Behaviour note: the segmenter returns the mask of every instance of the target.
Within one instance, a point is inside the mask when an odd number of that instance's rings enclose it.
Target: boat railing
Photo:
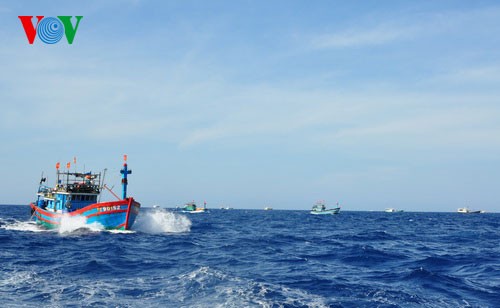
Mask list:
[[[74,193],[99,193],[101,188],[101,173],[97,173],[87,172],[88,173],[72,172],[67,171],[65,172],[58,172],[57,177],[57,183],[60,183],[56,186],[56,190],[69,192]]]
[[[38,193],[48,193],[51,189],[50,187],[43,185],[41,185],[38,190]]]
[[[67,185],[66,189],[68,192],[77,193],[99,193],[100,189],[99,185],[91,184],[72,183]]]

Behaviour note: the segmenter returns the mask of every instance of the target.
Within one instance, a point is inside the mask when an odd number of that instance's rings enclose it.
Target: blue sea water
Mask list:
[[[0,205],[0,307],[57,307],[80,306],[103,307],[500,307],[500,214],[416,213],[354,212],[343,211],[338,215],[310,215],[307,211],[213,210],[204,214],[183,214],[164,209],[143,208],[132,231],[114,232],[102,231],[96,225],[86,229],[79,221],[68,221],[60,231],[44,231],[29,221],[28,206]]]

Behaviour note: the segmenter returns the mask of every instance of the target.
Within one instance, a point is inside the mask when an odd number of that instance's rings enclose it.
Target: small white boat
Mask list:
[[[337,202],[337,207],[329,209],[326,208],[324,201],[318,201],[318,202],[314,204],[311,211],[310,210],[310,214],[317,215],[329,215],[338,214],[340,210],[340,205],[339,207]]]
[[[470,214],[475,214],[484,212],[485,211],[475,210],[470,210],[469,208],[465,207],[463,208],[458,208],[457,212],[459,213]]]
[[[269,210],[273,210],[273,208],[271,207],[265,207],[264,210],[268,211]]]
[[[153,208],[155,209],[159,209],[162,208],[158,205],[153,205]]]
[[[389,213],[402,212],[404,211],[402,210],[398,210],[394,208],[387,208],[386,207],[385,212]]]

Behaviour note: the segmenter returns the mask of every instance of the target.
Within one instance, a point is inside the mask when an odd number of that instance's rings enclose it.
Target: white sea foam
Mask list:
[[[189,232],[191,227],[191,222],[186,216],[178,214],[162,209],[156,209],[149,211],[141,211],[133,227],[133,229],[141,232],[157,234],[162,233],[180,233]]]
[[[252,306],[267,307],[299,306],[314,307],[328,307],[325,298],[307,292],[299,289],[290,288],[280,285],[257,282],[252,280],[229,275],[221,271],[213,269],[207,266],[203,266],[198,269],[188,273],[179,276],[178,279],[180,284],[177,288],[184,291],[175,298],[191,307],[248,307]],[[203,303],[198,303],[200,297],[203,297]],[[193,291],[196,296],[190,296]]]
[[[7,272],[0,276],[0,290],[12,289],[16,289],[19,287],[27,287],[29,288],[35,285],[39,285],[39,284],[43,283],[43,279],[33,271],[27,270],[28,271]]]
[[[104,227],[100,224],[96,222],[87,225],[86,217],[82,216],[74,216],[64,215],[61,219],[60,225],[58,230],[60,234],[66,233],[70,233],[80,229],[86,229],[95,232],[99,232],[104,230]]]
[[[6,230],[25,231],[35,232],[39,232],[48,231],[44,229],[39,227],[34,221],[15,221],[13,222],[5,222],[7,223],[1,225],[0,228],[2,228]]]
[[[117,234],[127,234],[136,233],[136,231],[130,230],[120,230],[110,229],[112,230],[107,230],[107,232]]]
[[[166,306],[177,307],[218,307],[222,308],[231,307],[285,307],[289,306],[314,307],[328,307],[325,298],[299,289],[290,288],[277,284],[258,282],[251,279],[235,276],[208,266],[202,266],[195,270],[171,276],[158,275],[139,277],[98,279],[98,278],[77,280],[74,296],[67,296],[71,288],[52,279],[46,279],[46,275],[40,275],[33,271],[23,271],[5,274],[0,280],[0,291],[5,290],[12,291],[22,289],[32,290],[36,293],[42,293],[52,306],[136,306],[139,301],[143,306],[162,307]],[[136,296],[130,297],[119,295],[131,291],[138,292]],[[28,297],[28,301],[33,293],[29,293]]]

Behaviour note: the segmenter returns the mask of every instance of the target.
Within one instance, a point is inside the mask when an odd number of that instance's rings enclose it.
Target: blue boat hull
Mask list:
[[[38,206],[33,203],[31,205],[33,219],[39,224],[50,229],[56,229],[60,227],[62,217],[85,217],[87,224],[99,223],[104,229],[111,230],[129,230],[134,223],[140,209],[140,203],[136,202],[133,198],[127,198],[118,201],[95,203],[75,211],[67,211],[59,212],[49,211]]]

